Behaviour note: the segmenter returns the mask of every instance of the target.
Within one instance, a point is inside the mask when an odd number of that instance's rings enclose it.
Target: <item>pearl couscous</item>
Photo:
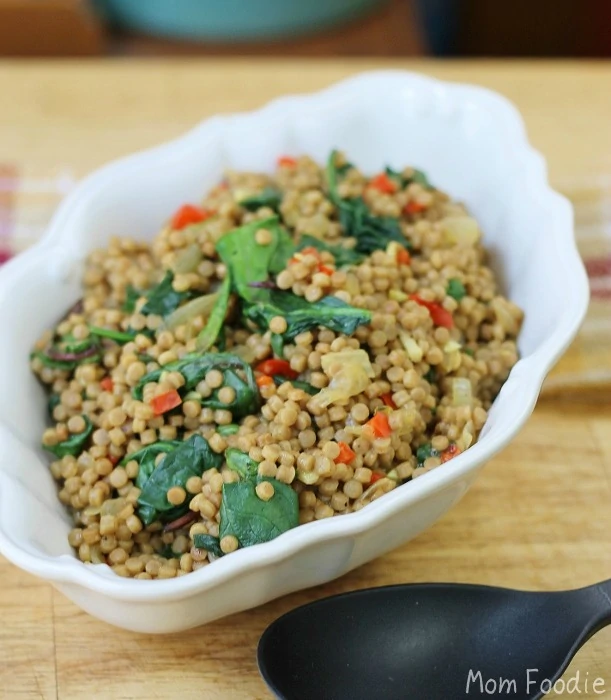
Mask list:
[[[423,173],[411,168],[367,177],[335,151],[324,169],[307,157],[280,157],[274,176],[230,171],[199,205],[183,205],[151,243],[113,238],[106,249],[91,252],[85,267],[82,299],[34,346],[31,368],[48,389],[51,426],[43,432],[42,445],[55,456],[50,469],[59,486],[59,498],[75,519],[68,540],[83,563],[107,563],[118,575],[150,580],[186,575],[239,548],[267,541],[300,524],[356,511],[386,493],[440,466],[471,446],[485,422],[490,405],[517,360],[516,340],[523,313],[500,293],[481,244],[478,224],[462,206],[431,185]]]

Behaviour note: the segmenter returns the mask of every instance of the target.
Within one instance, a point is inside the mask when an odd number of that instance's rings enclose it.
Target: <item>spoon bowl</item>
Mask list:
[[[323,697],[327,700],[383,700],[477,698],[503,695],[524,700],[538,698],[559,678],[578,649],[597,631],[611,622],[611,581],[579,590],[560,592],[528,592],[483,586],[452,584],[399,585],[358,591],[319,600],[289,612],[270,625],[261,638],[258,649],[259,672],[278,698],[285,700],[310,700]]]

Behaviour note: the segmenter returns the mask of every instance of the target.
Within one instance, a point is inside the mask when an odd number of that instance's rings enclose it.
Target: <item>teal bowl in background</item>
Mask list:
[[[159,36],[196,40],[228,41],[276,39],[315,31],[350,20],[383,3],[387,0],[95,0],[95,4],[109,21],[120,27]]]

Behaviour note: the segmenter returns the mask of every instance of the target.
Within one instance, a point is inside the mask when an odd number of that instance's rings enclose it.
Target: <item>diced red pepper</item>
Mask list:
[[[377,472],[373,472],[371,477],[370,484],[373,484],[384,477],[384,474]]]
[[[375,437],[389,437],[392,432],[386,413],[379,411],[366,423],[371,429]]]
[[[384,404],[394,410],[395,409],[397,408],[392,398],[392,394],[391,393],[387,393],[380,396],[381,400],[385,403]]]
[[[170,225],[173,230],[181,230],[187,226],[205,221],[207,219],[215,213],[214,211],[205,209],[189,204],[185,204],[177,210],[171,220]]]
[[[416,294],[411,294],[409,298],[422,306],[428,309],[432,320],[435,325],[450,328],[454,326],[453,318],[450,312],[448,311],[438,303],[434,302],[430,302],[423,299]]]
[[[340,441],[338,443],[340,450],[338,457],[334,460],[336,464],[337,463],[348,464],[356,457],[356,454],[348,444]]]
[[[267,375],[259,375],[256,379],[256,383],[259,388],[260,388],[274,384],[274,381],[272,377]]]
[[[277,163],[279,167],[295,167],[297,164],[297,160],[293,157],[287,155],[278,157]]]
[[[392,194],[396,192],[398,188],[398,184],[385,173],[380,173],[371,179],[368,185],[368,187],[375,189],[383,193]]]
[[[105,377],[100,381],[100,385],[103,390],[108,392],[112,392],[114,387],[114,385],[113,381],[109,376]]]
[[[409,253],[406,249],[401,247],[397,252],[396,258],[398,263],[402,265],[409,265],[411,262],[411,257]]]
[[[117,456],[111,455],[108,458],[114,467],[115,466],[117,465],[121,458]]]
[[[258,365],[255,369],[265,375],[272,377],[275,375],[279,375],[290,379],[294,379],[298,377],[299,373],[292,369],[289,362],[287,360],[274,358],[265,360]]]
[[[218,189],[222,190],[226,190],[229,189],[229,183],[226,181],[224,180],[220,182],[218,186]]]
[[[155,415],[161,415],[169,411],[178,406],[183,402],[177,390],[173,388],[173,390],[157,396],[150,401]]]
[[[427,206],[416,201],[412,200],[405,205],[403,209],[403,213],[410,215],[420,213],[426,210]]]
[[[441,453],[440,457],[443,464],[448,461],[462,452],[455,443],[451,443],[448,448]]]
[[[330,276],[334,273],[334,269],[322,263],[321,262],[318,266],[318,271],[327,275]]]

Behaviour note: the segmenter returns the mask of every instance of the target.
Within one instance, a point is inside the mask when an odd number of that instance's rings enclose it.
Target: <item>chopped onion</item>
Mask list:
[[[401,302],[405,301],[409,297],[406,293],[401,290],[391,289],[388,293],[389,298],[396,301]]]
[[[194,243],[188,246],[182,251],[178,255],[173,267],[175,273],[182,274],[195,271],[202,259],[202,252],[200,246]]]
[[[363,350],[350,349],[337,352],[331,352],[322,356],[321,363],[323,371],[330,379],[330,384],[313,398],[318,404],[324,407],[332,403],[346,403],[350,397],[357,395],[365,390],[375,375],[368,354]]]
[[[206,317],[210,314],[218,297],[218,293],[213,293],[198,297],[178,308],[167,317],[164,324],[167,329],[171,330],[181,325],[188,323],[194,318],[200,315]]]
[[[423,351],[413,337],[405,331],[399,331],[399,337],[407,353],[408,357],[413,363],[417,363],[421,361],[423,357]]]
[[[448,216],[441,220],[440,225],[448,243],[453,245],[472,246],[476,244],[480,238],[480,232],[478,224],[476,220],[469,216],[460,216]]]
[[[461,452],[467,450],[471,445],[473,441],[474,426],[472,421],[468,421],[465,426],[462,433],[461,437],[457,441],[457,446]]]
[[[117,497],[117,498],[104,501],[102,504],[100,511],[101,515],[117,515],[125,508],[127,504],[127,500],[122,497]]]
[[[304,484],[309,485],[313,485],[317,483],[319,476],[316,471],[307,471],[298,469],[296,475],[298,480]]]
[[[462,345],[455,341],[448,341],[443,348],[444,352],[444,358],[442,362],[442,366],[446,372],[452,372],[458,369],[462,363],[462,355],[460,352]]]
[[[510,303],[500,297],[494,297],[490,304],[495,313],[498,322],[506,332],[512,335],[517,335],[519,328],[518,320],[510,313],[508,304]]]
[[[472,405],[472,387],[469,379],[460,377],[462,378],[454,378],[452,386],[452,402],[454,407]]]

